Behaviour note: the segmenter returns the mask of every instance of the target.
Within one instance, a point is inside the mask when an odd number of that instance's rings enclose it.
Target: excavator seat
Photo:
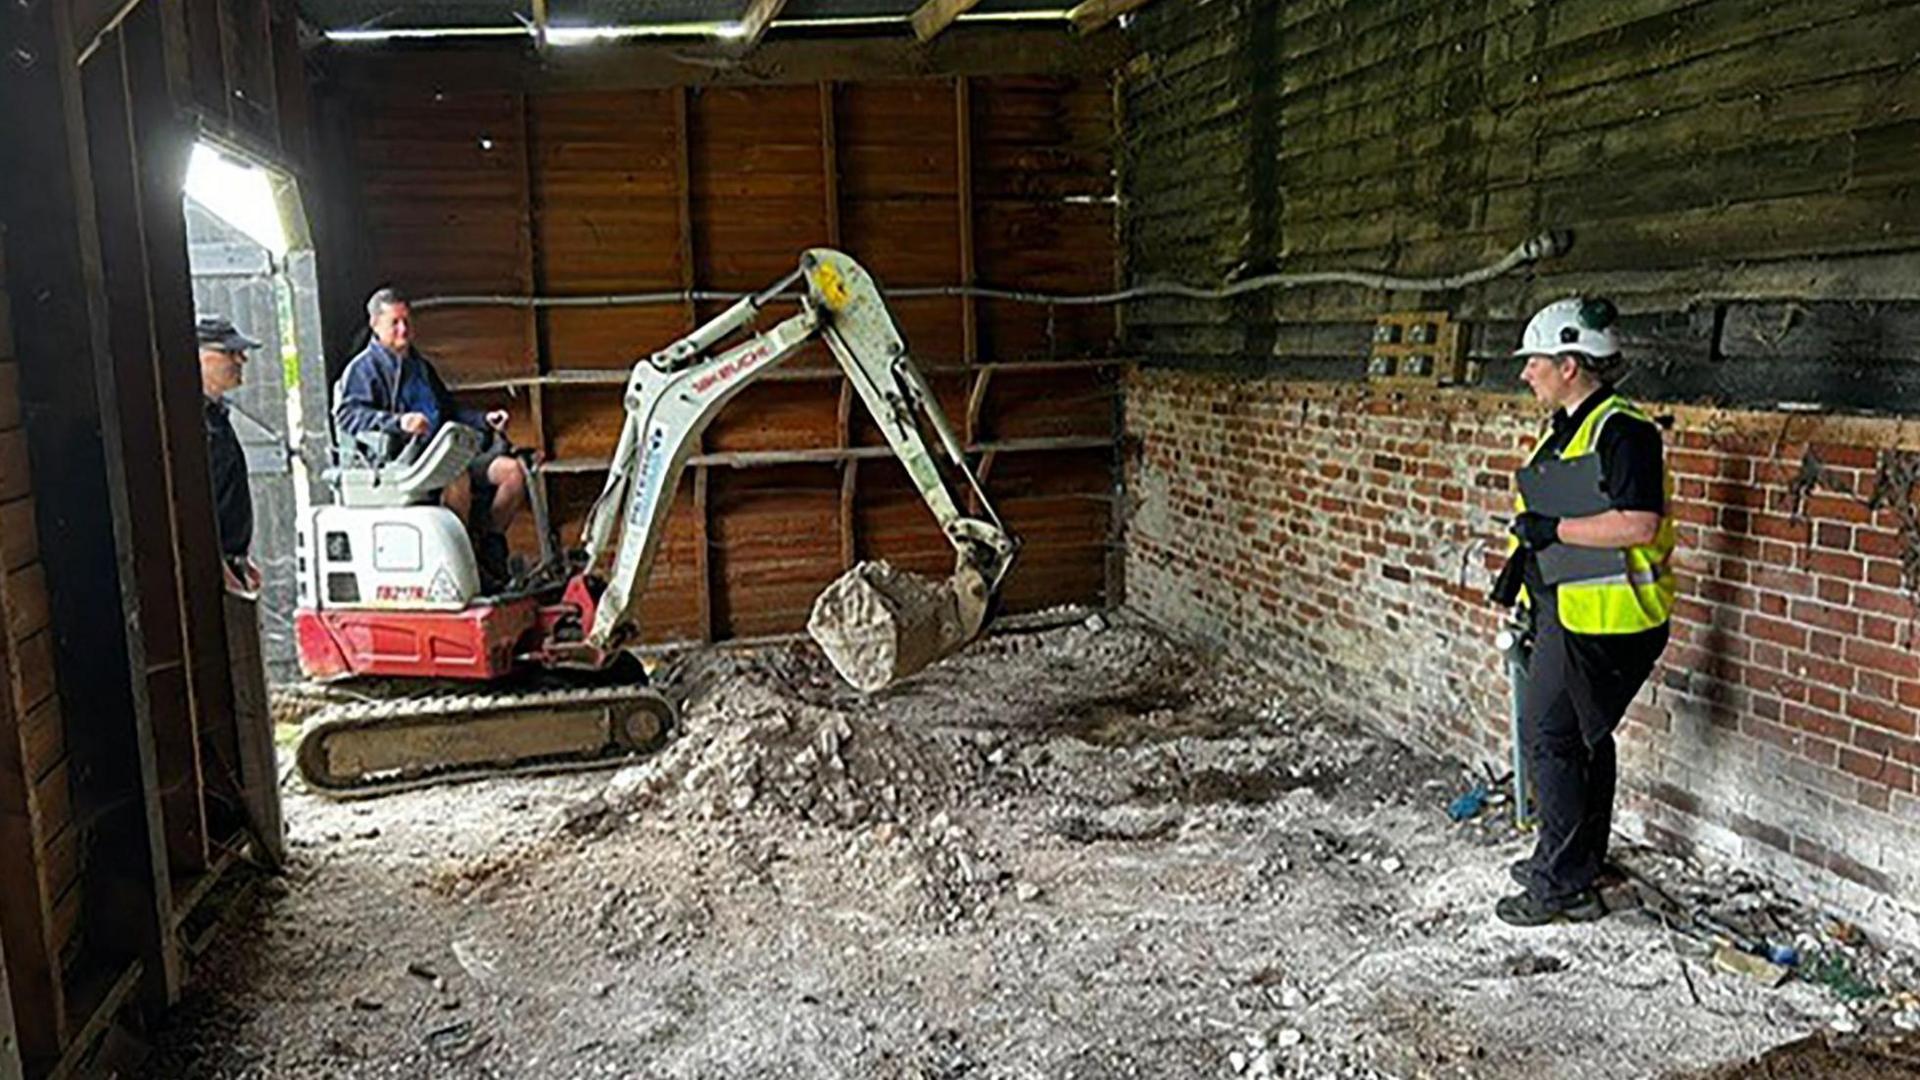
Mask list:
[[[337,504],[345,507],[388,508],[430,502],[438,492],[456,479],[482,448],[482,434],[463,424],[447,423],[430,440],[412,439],[398,455],[388,457],[386,443],[394,438],[383,433],[362,433],[344,452],[348,463],[325,470],[323,477],[334,491]]]

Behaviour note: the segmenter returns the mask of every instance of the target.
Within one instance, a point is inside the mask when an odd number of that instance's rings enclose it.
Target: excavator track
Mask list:
[[[659,748],[676,718],[673,705],[656,690],[639,685],[541,690],[513,693],[438,693],[329,706],[307,718],[294,754],[299,773],[311,790],[338,800],[367,797],[438,785],[505,776],[542,775],[614,767]]]

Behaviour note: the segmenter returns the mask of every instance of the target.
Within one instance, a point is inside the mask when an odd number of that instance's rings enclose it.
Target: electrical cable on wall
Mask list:
[[[1434,292],[1461,288],[1501,277],[1524,265],[1564,253],[1571,246],[1571,233],[1552,229],[1529,238],[1493,262],[1471,270],[1447,276],[1407,277],[1374,271],[1338,270],[1265,274],[1213,289],[1181,282],[1149,282],[1112,292],[1092,294],[1057,294],[969,285],[909,287],[888,289],[888,296],[902,299],[964,297],[1051,306],[1091,306],[1117,304],[1142,299],[1169,297],[1219,302],[1262,290],[1345,284],[1386,291]],[[696,290],[554,297],[499,294],[450,295],[419,298],[412,303],[413,308],[476,306],[528,308],[609,307],[737,301],[749,293]],[[782,299],[798,299],[798,293],[780,293]]]

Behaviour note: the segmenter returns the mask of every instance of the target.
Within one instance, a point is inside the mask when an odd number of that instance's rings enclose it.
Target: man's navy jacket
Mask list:
[[[348,364],[335,387],[334,421],[339,437],[344,440],[363,432],[376,431],[400,435],[399,417],[410,410],[403,406],[403,380],[424,378],[442,422],[453,421],[465,424],[483,433],[488,432],[484,411],[458,407],[432,365],[416,350],[412,350],[412,363],[407,363],[374,340]]]

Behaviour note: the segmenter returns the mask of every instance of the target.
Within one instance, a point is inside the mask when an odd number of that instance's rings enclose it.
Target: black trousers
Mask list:
[[[1530,860],[1530,894],[1548,906],[1567,903],[1592,886],[1603,865],[1610,835],[1617,776],[1614,731],[1666,645],[1668,627],[1624,635],[1569,634],[1560,626],[1550,593],[1538,614],[1535,639],[1522,706],[1522,737],[1532,775],[1538,827],[1536,845]]]

